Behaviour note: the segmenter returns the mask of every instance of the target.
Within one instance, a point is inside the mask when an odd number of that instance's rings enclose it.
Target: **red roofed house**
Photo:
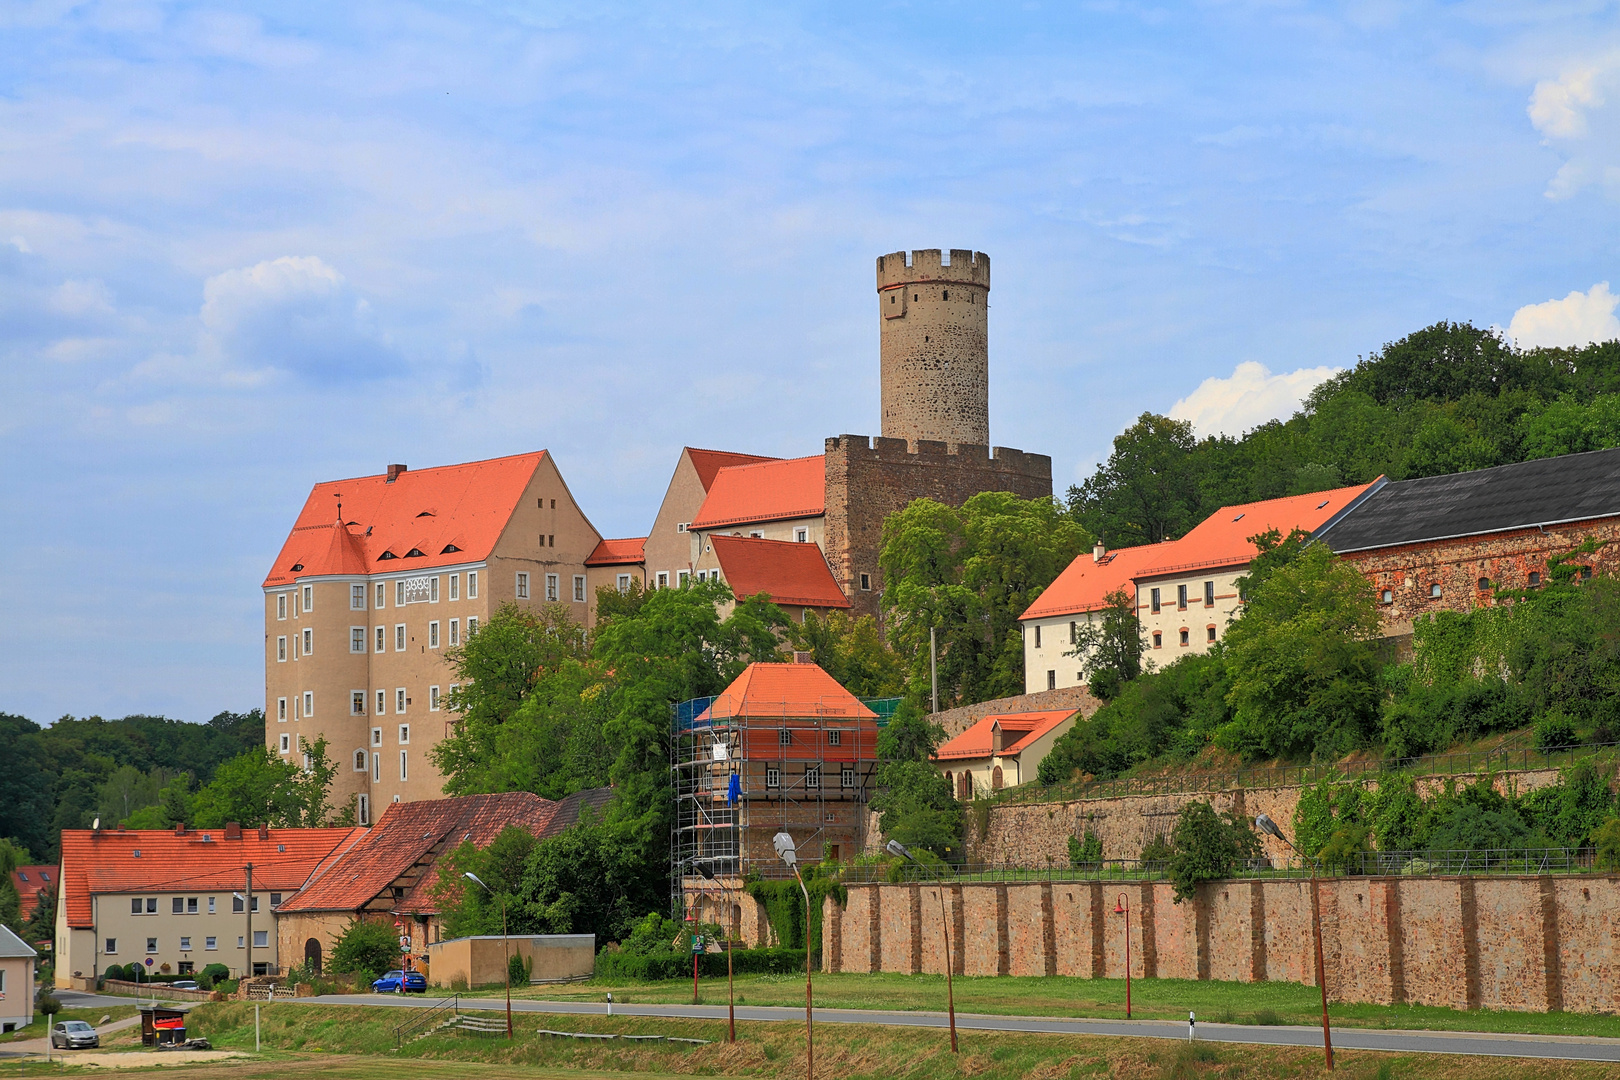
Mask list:
[[[1107,552],[1099,544],[1092,554],[1079,556],[1023,614],[1027,693],[1084,683],[1081,659],[1072,655],[1080,625],[1100,621],[1107,595],[1122,588],[1133,596],[1147,648],[1145,658],[1162,667],[1185,655],[1204,652],[1221,637],[1227,623],[1240,614],[1236,580],[1245,575],[1258,550],[1249,538],[1275,528],[1284,537],[1296,528],[1314,533],[1351,512],[1377,483],[1221,508],[1178,540]]]
[[[586,560],[588,593],[594,606],[597,589],[607,587],[616,588],[621,594],[629,592],[633,583],[646,587],[645,537],[618,539],[602,539]]]
[[[284,961],[277,946],[273,912],[301,889],[312,871],[336,851],[366,835],[360,828],[290,829],[242,829],[231,823],[219,830],[64,830],[56,920],[56,986],[94,988],[94,981],[109,965],[152,962],[149,970],[184,975],[218,962],[230,968],[234,977],[246,973],[250,960],[254,973],[275,972]],[[252,894],[247,891],[247,865],[252,864]]]
[[[726,582],[739,600],[764,593],[792,619],[803,622],[807,613],[813,609],[823,616],[832,610],[847,610],[852,606],[832,576],[821,550],[816,544],[714,534],[705,540],[706,553],[703,561],[713,568],[708,572]],[[727,604],[721,613],[724,618],[732,605]]]
[[[644,545],[645,570],[648,583],[654,587],[674,587],[691,576],[694,570],[692,544],[687,529],[700,510],[721,469],[728,467],[777,460],[769,457],[685,447],[682,451],[660,507]]]
[[[729,925],[734,938],[763,928],[750,904],[747,927],[740,906],[726,910],[714,886],[698,873],[698,865],[710,866],[721,881],[735,888],[752,869],[774,877],[786,871],[771,843],[776,832],[792,834],[801,858],[812,861],[847,859],[861,851],[865,842],[865,809],[876,759],[877,715],[801,652],[796,663],[753,663],[697,716],[678,720],[674,748],[676,800],[675,847],[676,880],[686,907],[699,906],[704,920]]]
[[[31,865],[17,867],[10,876],[21,900],[22,914],[25,919],[32,913],[39,902],[52,899],[56,891],[58,878],[58,867],[54,865]]]
[[[456,679],[443,657],[504,603],[535,607],[560,603],[583,626],[594,616],[587,561],[603,540],[576,503],[549,453],[542,452],[414,471],[391,465],[384,474],[316,484],[265,580],[266,739],[271,751],[295,761],[303,746],[324,736],[339,768],[330,792],[333,805],[354,807],[357,821],[369,824],[388,803],[437,798],[444,782],[428,755],[454,721],[441,703]]]
[[[411,937],[413,967],[426,971],[426,945],[441,938],[439,859],[465,842],[484,848],[509,826],[519,826],[544,839],[578,822],[583,809],[601,810],[612,796],[609,788],[587,790],[555,802],[525,791],[435,799],[389,806],[375,827],[359,830],[310,870],[300,892],[278,907],[276,928],[281,956],[318,968],[343,932],[354,920],[374,920],[400,924],[401,936]]]
[[[1074,709],[1051,711],[986,715],[965,731],[940,746],[934,758],[960,800],[966,800],[1036,779],[1038,767],[1056,740],[1073,727],[1078,714]]]

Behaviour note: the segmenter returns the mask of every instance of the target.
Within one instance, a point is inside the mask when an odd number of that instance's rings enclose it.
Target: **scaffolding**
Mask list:
[[[791,874],[774,853],[772,838],[778,831],[792,834],[802,861],[848,859],[863,850],[866,840],[866,803],[873,787],[877,732],[888,716],[873,717],[871,703],[858,712],[848,695],[806,702],[743,703],[731,696],[680,702],[673,707],[670,767],[675,804],[671,830],[671,878],[674,910],[687,911],[689,895],[713,893],[702,867],[733,890],[751,875],[777,877]]]

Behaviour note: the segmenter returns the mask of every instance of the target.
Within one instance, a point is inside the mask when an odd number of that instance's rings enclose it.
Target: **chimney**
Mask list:
[[[406,464],[389,464],[386,470],[386,483],[393,483],[399,475],[408,470]]]
[[[1003,747],[1003,731],[999,721],[992,723],[991,736],[991,752],[993,756],[1001,754]]]
[[[186,828],[183,822],[176,822],[174,828],[174,834],[177,836],[184,836],[186,833]]]
[[[237,822],[227,822],[225,826],[225,839],[230,840],[241,840],[241,825]]]
[[[1092,552],[1094,563],[1100,563],[1105,555],[1106,551],[1104,544],[1100,536],[1096,541]]]
[[[813,652],[803,651],[795,651],[793,654],[793,663],[798,664],[814,664]]]
[[[258,828],[258,839],[261,841],[268,841],[269,837],[269,832],[267,824],[261,824]]]

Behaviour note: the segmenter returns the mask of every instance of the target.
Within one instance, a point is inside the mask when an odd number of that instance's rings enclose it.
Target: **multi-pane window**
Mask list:
[[[366,592],[364,584],[353,584],[351,587],[351,610],[366,610]]]
[[[583,575],[574,575],[573,580],[573,600],[576,602],[585,602],[586,598],[586,577]]]
[[[626,594],[630,591],[633,576],[627,573],[625,574],[618,574],[616,578],[616,586],[617,590],[621,595]]]
[[[402,745],[408,745],[410,740],[410,728],[409,724],[402,724],[398,726],[398,742]]]
[[[438,711],[440,707],[440,688],[436,685],[429,687],[429,705],[430,711]]]
[[[854,787],[856,774],[854,768],[849,766],[843,766],[840,771],[840,779],[841,787],[846,789]]]
[[[475,600],[478,596],[478,573],[475,571],[469,571],[467,575],[467,597]]]
[[[367,752],[363,749],[355,751],[353,762],[353,771],[358,772],[362,772],[366,771],[367,765]]]
[[[406,600],[406,582],[402,580],[395,581],[395,607],[401,607],[405,606]]]
[[[379,610],[384,609],[386,605],[386,583],[378,582],[375,587],[375,608]]]
[[[386,714],[386,691],[380,689],[376,691],[376,715],[380,716]]]
[[[312,586],[307,585],[302,588],[302,608],[304,612],[312,611]]]
[[[669,585],[669,571],[658,571],[655,579],[657,588],[667,588]]]
[[[395,710],[396,714],[405,714],[408,700],[406,688],[401,687],[396,689],[396,693]]]
[[[403,652],[406,648],[406,624],[395,624],[395,652]]]
[[[450,619],[448,628],[449,638],[448,644],[452,647],[460,645],[459,636],[460,619]]]
[[[205,950],[209,951],[213,951],[217,950],[217,937],[213,936],[205,936]]]
[[[313,715],[313,691],[305,691],[303,694],[303,716],[306,718]]]
[[[439,632],[440,626],[439,621],[435,620],[429,622],[429,639],[428,644],[429,648],[439,648]]]
[[[518,572],[516,575],[515,586],[515,594],[517,599],[527,599],[529,596],[529,574],[526,572]]]
[[[835,746],[841,745],[841,741],[842,731],[838,729],[833,729],[828,731],[828,745]]]
[[[351,653],[366,653],[366,629],[363,627],[351,627],[351,639],[350,643]]]
[[[277,641],[277,662],[285,662],[287,659],[287,640],[286,636],[278,636]]]
[[[1188,587],[1184,584],[1177,586],[1177,604],[1179,610],[1185,610],[1188,605]]]
[[[287,700],[284,696],[277,699],[277,718],[278,722],[285,722],[287,719]]]
[[[1159,588],[1152,588],[1150,591],[1150,606],[1151,612],[1156,614],[1160,612],[1161,608],[1161,592]]]
[[[466,628],[467,637],[470,638],[476,633],[478,626],[478,617],[468,617]]]
[[[546,590],[545,599],[549,602],[558,602],[560,595],[560,574],[546,574]]]
[[[819,766],[813,766],[808,768],[805,774],[805,785],[808,790],[819,790],[820,786],[820,770]]]
[[[283,593],[279,593],[276,597],[277,615],[278,620],[285,620],[287,616],[287,594]]]
[[[451,574],[449,577],[449,601],[455,601],[460,599],[460,574]]]
[[[428,591],[430,603],[439,603],[439,577],[435,575],[429,579],[429,586]]]
[[[779,730],[779,745],[791,745],[792,741],[792,734],[791,729],[783,728]]]
[[[1210,607],[1214,606],[1215,600],[1215,581],[1204,581],[1204,603],[1206,607]]]
[[[365,692],[362,690],[355,690],[351,692],[351,715],[365,715]]]
[[[770,788],[776,788],[780,786],[780,770],[775,767],[767,767],[766,774],[766,786]]]
[[[191,936],[180,936],[180,951],[191,951]]]

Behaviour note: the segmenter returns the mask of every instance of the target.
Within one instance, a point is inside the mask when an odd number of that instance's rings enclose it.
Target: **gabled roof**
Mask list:
[[[937,761],[988,758],[992,756],[993,730],[998,724],[1002,730],[1003,746],[999,756],[1013,757],[1053,729],[1076,715],[1076,709],[1065,710],[993,714],[985,716],[965,731],[940,746],[933,759]]]
[[[685,447],[684,452],[692,464],[706,493],[710,490],[720,469],[727,467],[780,460],[772,457]]]
[[[510,792],[391,804],[376,824],[361,837],[315,869],[298,895],[283,903],[278,911],[357,911],[373,900],[421,861],[431,862],[410,895],[391,908],[406,911],[405,903],[418,905],[414,910],[438,910],[430,894],[438,879],[433,871],[438,855],[468,840],[480,847],[488,845],[506,826],[515,825],[545,836],[560,804],[528,792]]]
[[[29,912],[28,904],[38,893],[55,891],[59,877],[59,870],[56,864],[19,866],[11,873],[11,880],[19,895],[23,899],[25,917]]]
[[[710,538],[725,581],[739,599],[765,592],[774,603],[824,608],[851,608],[850,604],[835,580],[818,545],[812,543],[734,537],[716,534]]]
[[[1583,521],[1620,515],[1620,448],[1534,460],[1468,472],[1386,483],[1348,514],[1318,534],[1336,554],[1385,547]]]
[[[1025,620],[1077,614],[1104,609],[1108,593],[1123,589],[1134,597],[1134,578],[1144,566],[1176,561],[1177,542],[1168,542],[1120,549],[1105,554],[1099,563],[1090,552],[1080,555],[1053,581],[1019,618]]]
[[[825,512],[825,459],[822,454],[808,457],[726,467],[719,470],[698,513],[688,527],[693,530],[705,530],[770,521],[822,516]]]
[[[392,482],[383,474],[315,484],[263,584],[266,588],[286,584],[306,575],[406,572],[487,559],[546,452],[541,452],[398,473]],[[337,523],[339,503],[345,525]]]
[[[38,952],[24,942],[6,926],[0,923],[0,958],[26,958],[38,956]]]
[[[1153,560],[1154,564],[1137,571],[1137,578],[1225,566],[1247,565],[1259,552],[1249,538],[1275,528],[1285,538],[1295,527],[1311,532],[1354,505],[1357,499],[1375,486],[1376,482],[1315,493],[1222,507],[1174,543],[1168,559]]]
[[[602,539],[585,561],[586,566],[637,565],[645,562],[644,548],[646,537],[620,539]]]
[[[242,830],[240,839],[226,839],[225,829],[187,830],[183,835],[171,830],[63,830],[62,835],[62,880],[68,924],[77,928],[93,925],[92,894],[109,894],[241,889],[245,883],[244,865],[254,864],[254,889],[292,892],[301,888],[313,869],[338,847],[366,830],[349,828],[269,829],[265,840],[251,828]]]
[[[699,724],[724,717],[754,717],[783,719],[821,717],[840,717],[875,720],[876,714],[817,665],[812,663],[773,663],[757,662],[751,664],[693,722]]]

